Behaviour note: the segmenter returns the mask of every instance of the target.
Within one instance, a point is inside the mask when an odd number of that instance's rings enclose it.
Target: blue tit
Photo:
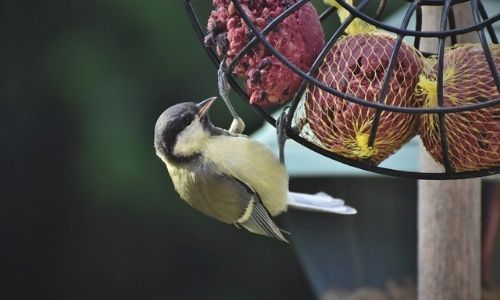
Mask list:
[[[288,193],[288,177],[285,167],[266,146],[244,135],[236,134],[214,126],[209,119],[208,112],[217,97],[212,97],[198,104],[191,102],[177,104],[164,111],[159,117],[155,126],[154,143],[156,153],[166,165],[174,186],[181,198],[194,208],[206,215],[228,224],[232,224],[257,234],[273,237],[285,242],[284,231],[275,224],[272,218],[286,211],[289,205],[306,210],[314,210],[348,214],[352,214],[356,212],[353,208],[346,206],[342,200],[332,198],[325,194],[315,195]]]

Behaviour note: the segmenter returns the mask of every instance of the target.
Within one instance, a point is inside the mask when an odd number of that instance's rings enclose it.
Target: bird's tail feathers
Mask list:
[[[324,212],[342,214],[351,215],[357,213],[357,210],[349,206],[345,205],[345,201],[341,199],[335,198],[323,192],[320,192],[316,194],[310,194],[290,192],[288,194],[288,207],[293,209],[309,211]]]

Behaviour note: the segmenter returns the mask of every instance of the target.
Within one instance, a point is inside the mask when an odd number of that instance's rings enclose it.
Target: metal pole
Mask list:
[[[418,300],[436,299],[449,300],[470,300],[481,299],[480,273],[480,218],[481,208],[480,197],[481,183],[480,179],[470,179],[466,180],[438,181],[419,180],[418,185],[419,200],[418,207]],[[423,7],[423,30],[439,30],[442,7]],[[457,28],[463,27],[473,23],[470,2],[453,6]],[[443,171],[443,167],[435,162],[421,144],[420,166],[422,171],[430,172]],[[437,47],[437,39],[428,38],[421,41],[421,50],[436,53]],[[477,34],[469,34],[457,37],[458,43],[477,42]]]

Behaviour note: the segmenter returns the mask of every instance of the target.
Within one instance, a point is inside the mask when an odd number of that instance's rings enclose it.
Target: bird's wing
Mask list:
[[[238,225],[253,233],[274,237],[280,240],[286,241],[280,230],[273,222],[255,190],[243,181],[229,174],[214,172],[215,167],[208,165],[198,165],[195,169],[189,170],[188,174],[195,174],[194,177],[186,176],[185,183],[180,185],[182,187],[189,187],[187,192],[181,189],[177,191],[191,206],[205,214],[218,220],[227,223]]]
[[[275,216],[286,210],[286,202],[288,187],[288,177],[285,168],[268,148],[264,145],[246,137],[242,136],[235,137],[221,136],[212,138],[207,144],[204,157],[210,158],[210,162],[217,166],[220,171],[234,177],[248,185],[257,193],[265,209],[269,212],[271,216]]]
[[[263,205],[258,194],[249,186],[236,178],[233,179],[243,186],[244,186],[248,193],[252,194],[252,196],[245,212],[242,216],[236,223],[236,225],[240,225],[247,230],[253,233],[267,236],[275,238],[284,242],[288,243],[288,241],[283,235],[283,230],[276,226],[276,225],[271,218],[269,213]]]
[[[232,224],[236,222],[248,210],[253,194],[248,191],[246,187],[242,185],[231,176],[226,174],[212,172],[199,168],[195,174],[193,182],[189,184],[188,192],[179,194],[184,195],[183,199],[196,209],[207,215],[225,223]]]
[[[267,211],[260,202],[256,202],[253,206],[252,212],[250,216],[246,221],[238,223],[236,224],[240,225],[250,232],[257,234],[273,237],[284,242],[288,243],[288,241],[283,235],[282,231],[272,220],[269,215]]]

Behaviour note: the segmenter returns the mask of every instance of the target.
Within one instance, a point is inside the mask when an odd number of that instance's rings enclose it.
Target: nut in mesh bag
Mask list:
[[[451,168],[455,171],[471,171],[489,168],[500,165],[500,106],[496,105],[480,109],[455,113],[447,113],[444,118],[444,123],[448,148],[448,158]],[[443,85],[443,106],[448,107],[468,105],[494,99],[499,99],[500,95],[480,44],[462,44],[447,49],[444,58]],[[425,114],[420,117],[420,134],[425,147],[436,161],[443,163],[442,146],[440,137],[439,118],[437,114]],[[429,73],[421,75],[415,92],[424,107],[434,108],[438,106],[436,77],[437,65],[436,62]],[[497,72],[500,73],[500,45],[489,45],[496,66]]]
[[[369,137],[376,113],[375,109],[349,102],[340,97],[331,94],[314,85],[309,85],[305,104],[306,118],[314,137],[309,133],[303,137],[327,150],[352,159],[369,160],[376,165],[385,159],[413,137],[417,132],[417,115],[385,111],[381,112],[374,144],[369,146]],[[316,78],[328,86],[350,96],[372,102],[379,101],[385,74],[388,68],[396,41],[394,37],[378,30],[360,20],[356,20],[346,30],[348,34],[339,40],[330,50],[320,68]],[[417,107],[417,102],[413,94],[423,64],[420,53],[404,41],[396,56],[385,97],[381,102],[387,105],[406,107]],[[344,9],[338,9],[341,20],[347,17]]]
[[[234,74],[239,77],[244,78],[247,91],[250,96],[250,103],[263,107],[281,104],[289,100],[296,92],[300,86],[301,78],[286,66],[261,43],[257,43],[249,53],[243,56],[234,69]],[[316,10],[312,4],[308,2],[282,21],[266,35],[267,41],[297,67],[303,71],[307,71],[321,50],[324,44],[324,34]],[[213,0],[213,9],[208,21],[208,33],[205,39],[205,47],[215,45],[219,56],[226,56],[226,63],[229,64],[238,53],[253,37],[251,30],[240,16],[231,0]],[[258,30],[264,29],[269,23],[298,0],[240,0],[241,5],[244,10]]]

